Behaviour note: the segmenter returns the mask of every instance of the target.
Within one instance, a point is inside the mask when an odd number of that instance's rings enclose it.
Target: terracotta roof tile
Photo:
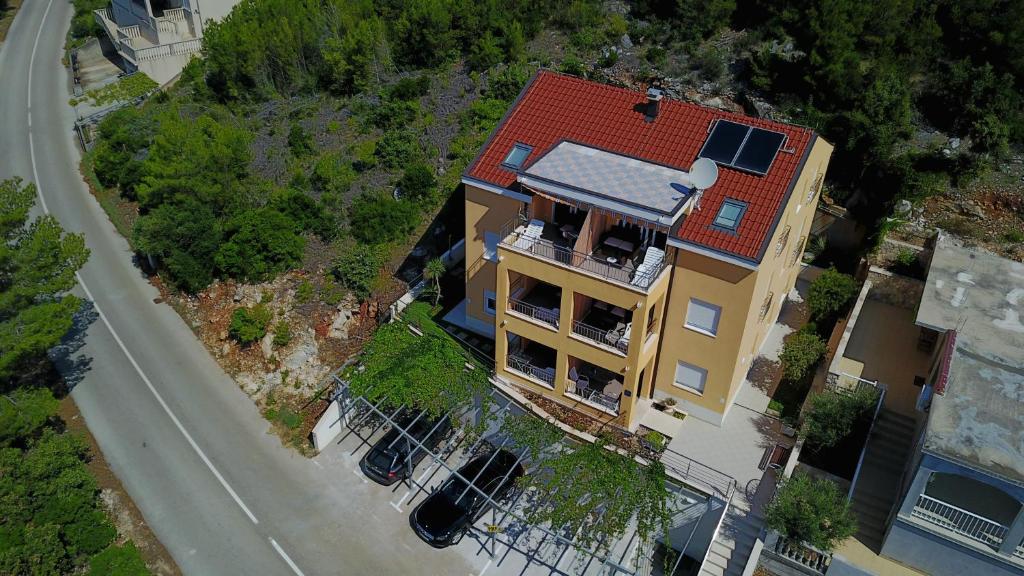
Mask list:
[[[662,100],[657,120],[648,123],[642,110],[633,110],[639,104],[646,105],[646,94],[542,70],[531,81],[466,173],[468,177],[501,187],[511,187],[516,181],[516,173],[500,165],[515,143],[520,142],[534,147],[524,164],[528,164],[561,140],[570,140],[610,151],[668,165],[686,171],[697,157],[713,120],[723,118],[784,133],[788,138],[766,175],[760,176],[726,167],[720,168],[718,181],[703,194],[701,209],[691,212],[676,232],[678,238],[688,243],[732,254],[751,261],[759,260],[790,186],[815,135],[810,129],[731,113],[668,99]],[[748,207],[735,234],[712,229],[711,224],[725,197],[748,202]]]

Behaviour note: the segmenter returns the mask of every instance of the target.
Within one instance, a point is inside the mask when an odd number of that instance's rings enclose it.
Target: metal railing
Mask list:
[[[173,43],[160,45],[149,48],[135,50],[135,58],[136,62],[150,60],[170,56],[187,55],[199,53],[202,49],[202,41],[199,39],[191,39]]]
[[[507,358],[506,367],[526,376],[539,380],[553,387],[555,378],[553,368],[539,368],[533,365],[528,359],[512,354],[508,354]]]
[[[645,293],[668,265],[664,260],[656,266],[644,271],[630,270],[590,254],[583,253],[566,246],[561,246],[542,238],[532,238],[525,235],[523,229],[514,229],[501,237],[500,244],[515,250],[523,251],[570,268],[581,270],[641,291]]]
[[[986,545],[998,548],[1008,532],[1008,528],[994,521],[928,496],[924,494],[920,494],[911,514],[915,517]]]
[[[870,390],[877,393],[883,386],[877,381],[873,381],[865,379],[843,372],[838,373],[830,372],[826,376],[825,389],[838,393],[851,394],[856,394],[866,390]]]
[[[515,298],[508,298],[508,310],[515,312],[551,326],[557,328],[559,324],[559,311],[540,307]]]
[[[577,387],[575,392],[567,392],[568,395],[577,397],[586,402],[591,403],[615,412],[617,415],[620,404],[620,397],[612,398],[595,389]]]
[[[712,494],[716,494],[723,499],[728,499],[736,485],[736,481],[732,476],[718,470],[673,450],[672,448],[666,448],[659,459],[671,475],[696,488],[700,489]]]
[[[1021,544],[1017,546],[1013,552],[1013,555],[1019,558],[1020,558],[1024,559],[1024,542],[1021,543]]]
[[[623,339],[618,333],[613,330],[604,330],[596,328],[578,320],[574,320],[572,332],[586,339],[602,345],[614,348],[615,350],[624,354],[627,353],[629,341],[628,339]]]

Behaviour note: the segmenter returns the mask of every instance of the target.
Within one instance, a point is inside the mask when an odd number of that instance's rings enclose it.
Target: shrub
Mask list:
[[[486,93],[487,97],[505,102],[511,102],[519,93],[530,77],[530,71],[526,66],[515,64],[507,67],[500,72],[492,76],[489,80],[488,87]]]
[[[1020,229],[1014,229],[1003,233],[1002,238],[1005,242],[1013,244],[1017,244],[1024,243],[1024,230]]]
[[[386,168],[396,168],[402,166],[419,157],[421,153],[416,135],[407,130],[396,129],[387,131],[376,145],[373,156]]]
[[[240,343],[246,346],[263,338],[266,334],[268,325],[272,316],[271,312],[265,305],[259,304],[251,308],[237,308],[232,314],[229,330],[229,334]]]
[[[281,320],[274,325],[274,336],[272,342],[273,346],[276,348],[287,346],[290,342],[292,338],[290,331],[290,325],[285,320]]]
[[[293,124],[290,129],[288,136],[288,145],[293,155],[297,158],[302,158],[312,153],[314,149],[314,143],[312,138],[304,129],[300,124]]]
[[[664,450],[666,445],[666,439],[664,435],[659,432],[653,430],[646,433],[643,438],[655,452],[660,452]]]
[[[431,194],[436,186],[436,179],[432,169],[424,163],[418,162],[407,167],[398,183],[402,197],[414,201],[421,201],[427,199]]]
[[[409,100],[416,99],[426,95],[430,87],[431,80],[429,75],[424,74],[420,76],[403,78],[388,89],[387,93],[388,99]]]
[[[291,218],[269,207],[244,211],[227,223],[226,230],[226,242],[220,246],[215,257],[216,266],[230,276],[249,281],[261,281],[295,266],[301,261],[306,241],[299,235],[298,226]]]
[[[319,190],[335,197],[339,197],[348,191],[356,177],[356,172],[350,163],[346,162],[338,152],[330,152],[318,158],[313,167],[311,179],[311,183]]]
[[[586,70],[582,61],[577,57],[571,54],[567,54],[563,59],[559,69],[561,73],[585,78]]]
[[[18,388],[0,400],[0,446],[7,446],[17,441],[23,441],[34,436],[50,419],[57,410],[59,403],[48,388]]]
[[[826,352],[826,345],[818,335],[811,332],[799,331],[786,339],[780,356],[783,366],[784,377],[793,381],[801,380]]]
[[[844,311],[846,307],[857,294],[858,287],[854,278],[830,268],[817,277],[810,285],[807,301],[810,309],[812,319],[817,320],[834,318]]]
[[[312,282],[304,279],[297,287],[295,299],[298,304],[305,304],[311,301],[315,295],[314,292],[315,288]]]
[[[803,433],[809,446],[824,448],[834,446],[851,433],[857,420],[873,407],[877,397],[872,390],[863,389],[851,394],[830,392],[821,393],[812,397],[808,413],[805,418]]]
[[[825,479],[817,479],[807,474],[799,473],[784,482],[767,508],[765,514],[767,525],[790,539],[807,543],[822,550],[831,551],[840,542],[856,533],[856,519],[850,510],[846,497],[832,481]]]
[[[909,267],[915,264],[917,260],[917,254],[915,251],[908,248],[901,248],[896,254],[894,259],[897,264],[904,267]]]
[[[361,299],[366,298],[372,291],[376,281],[385,262],[385,252],[379,247],[361,244],[355,244],[343,252],[335,264],[333,274],[343,286],[354,293]]]
[[[306,194],[294,189],[289,189],[282,191],[275,192],[271,197],[269,206],[292,221],[302,230],[312,232],[324,240],[330,240],[336,235],[337,225],[333,217],[315,200]]]
[[[349,209],[349,221],[352,234],[357,240],[367,244],[382,244],[403,238],[413,231],[419,223],[419,211],[413,203],[402,200],[397,201],[387,195],[381,194],[360,195]]]
[[[122,546],[112,545],[90,559],[88,576],[148,576],[150,573],[133,542],[128,542]]]
[[[302,416],[287,407],[282,407],[276,414],[276,420],[290,430],[297,429],[302,423]]]
[[[598,66],[602,68],[610,68],[619,60],[619,52],[613,47],[603,51],[598,61]]]

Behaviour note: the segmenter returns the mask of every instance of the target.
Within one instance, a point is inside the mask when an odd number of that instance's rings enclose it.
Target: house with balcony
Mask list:
[[[983,250],[966,247],[954,238],[939,234],[916,318],[918,325],[934,334],[935,358],[917,404],[927,415],[927,421],[916,441],[880,553],[909,567],[938,576],[967,574],[1024,575],[1024,321],[1024,264],[1002,258]]]
[[[542,70],[527,85],[465,174],[466,298],[455,311],[458,325],[495,340],[496,374],[502,381],[622,428],[635,429],[643,412],[671,397],[686,415],[720,425],[735,401],[741,383],[796,279],[832,147],[809,129],[671,100],[655,87],[643,93]]]
[[[208,22],[224,18],[239,0],[111,0],[110,7],[94,11],[94,17],[103,29],[120,56],[127,71],[141,71],[161,85],[165,84],[177,76],[191,59],[201,51],[203,31]]]

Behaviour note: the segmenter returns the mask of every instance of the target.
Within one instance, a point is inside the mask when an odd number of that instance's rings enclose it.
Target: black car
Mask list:
[[[408,477],[412,469],[427,455],[427,451],[433,451],[452,428],[448,416],[438,420],[415,412],[402,416],[390,430],[365,454],[360,463],[361,469],[365,475],[380,484],[388,486]],[[422,443],[425,449],[417,449],[417,445],[401,435],[400,428],[405,430],[411,436]],[[409,462],[406,461],[411,447],[412,456]]]
[[[466,490],[468,484],[458,476],[452,476],[413,510],[410,516],[410,525],[420,538],[435,548],[443,548],[456,543],[489,508],[491,503],[475,489]],[[459,475],[471,482],[495,501],[506,496],[524,472],[523,466],[517,462],[516,455],[501,449],[497,454],[488,453],[472,460],[458,471]]]

